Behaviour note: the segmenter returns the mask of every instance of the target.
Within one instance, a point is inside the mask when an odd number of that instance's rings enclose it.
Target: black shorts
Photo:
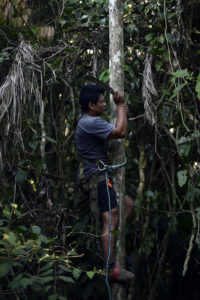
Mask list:
[[[98,183],[98,204],[100,212],[100,213],[104,212],[109,211],[108,195],[106,182],[105,180]],[[110,205],[111,209],[117,207],[117,201],[116,194],[112,186],[112,183],[110,179],[108,179],[108,185],[110,197]]]

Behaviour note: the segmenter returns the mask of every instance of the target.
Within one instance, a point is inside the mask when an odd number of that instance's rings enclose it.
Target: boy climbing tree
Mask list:
[[[80,161],[79,174],[79,186],[87,194],[88,198],[92,189],[88,190],[88,186],[91,186],[90,181],[94,174],[96,175],[96,195],[99,212],[103,222],[101,238],[105,264],[108,264],[108,275],[110,279],[121,281],[126,281],[133,278],[134,274],[124,269],[118,267],[115,262],[114,252],[115,242],[115,236],[113,233],[109,250],[109,230],[114,231],[118,229],[118,207],[116,195],[112,185],[112,179],[110,175],[106,182],[105,174],[101,174],[99,166],[101,164],[107,164],[107,156],[104,143],[108,139],[112,139],[125,138],[127,130],[127,105],[123,95],[116,91],[114,92],[113,99],[117,107],[117,117],[115,125],[107,122],[99,117],[105,113],[106,105],[104,98],[104,89],[96,85],[91,84],[83,87],[81,91],[79,100],[81,107],[83,113],[77,124],[75,134],[75,141],[77,153]],[[126,208],[126,221],[132,213],[133,207],[133,201],[126,194],[125,198]],[[109,228],[109,212],[111,224]],[[109,210],[109,203],[110,205],[110,213]],[[109,255],[109,262],[108,259],[108,253]]]

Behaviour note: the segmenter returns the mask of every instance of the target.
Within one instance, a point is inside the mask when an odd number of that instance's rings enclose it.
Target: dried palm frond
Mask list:
[[[34,63],[35,55],[34,50],[30,44],[22,40],[16,50],[16,56],[4,81],[0,87],[0,123],[2,132],[6,138],[12,130],[12,133],[14,133],[13,142],[15,144],[19,142],[24,150],[23,140],[23,136],[21,131],[22,119],[26,116],[28,109],[31,106],[27,104],[29,104],[31,99],[35,99],[32,105],[32,113],[34,112],[33,108],[35,104],[38,104],[40,108],[39,122],[41,126],[42,138],[41,154],[44,167],[45,165],[45,158],[44,147],[46,139],[46,136],[44,124],[44,113],[42,95],[42,73],[39,66]],[[4,148],[6,152],[6,143],[7,139],[4,137]],[[41,76],[38,83],[38,79],[37,72]],[[0,159],[2,154],[0,149]],[[1,160],[0,162],[0,169],[1,167]]]
[[[147,54],[145,60],[144,64],[145,64],[143,75],[142,90],[142,96],[144,101],[144,105],[145,115],[146,118],[152,126],[156,123],[157,116],[156,115],[156,107],[152,101],[152,95],[157,96],[157,92],[154,86],[153,80],[152,69],[151,70],[152,59],[153,59],[151,54]]]
[[[9,72],[0,88],[0,124],[5,116],[6,118],[5,135],[8,135],[11,127],[20,132],[21,128],[21,123],[23,111],[26,103],[30,98],[31,94],[34,92],[38,93],[38,89],[36,88],[37,82],[36,77],[34,73],[35,69],[40,70],[34,63],[34,51],[30,44],[22,40],[19,45],[17,49],[17,53],[15,58],[10,68]]]

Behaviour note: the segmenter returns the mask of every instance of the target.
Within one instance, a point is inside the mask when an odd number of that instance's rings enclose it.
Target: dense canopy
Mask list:
[[[109,83],[109,47],[108,0],[51,0],[47,1],[31,0],[2,0],[0,4],[0,148],[0,194],[0,299],[58,299],[83,300],[106,299],[107,295],[104,280],[99,273],[102,266],[102,255],[97,234],[92,222],[88,202],[78,190],[76,180],[77,161],[74,145],[74,129],[80,112],[78,99],[80,88],[85,84],[84,75],[93,74],[104,82]],[[135,281],[127,286],[127,299],[150,300],[156,299],[197,300],[200,294],[199,285],[200,238],[199,234],[200,208],[199,202],[200,192],[199,158],[200,152],[200,117],[199,112],[200,90],[200,22],[199,15],[200,3],[196,0],[134,0],[123,0],[124,50],[124,89],[130,112],[128,135],[126,141],[126,191],[135,201],[134,215],[126,228],[126,251],[130,270],[136,274]],[[109,119],[109,113],[104,117]]]

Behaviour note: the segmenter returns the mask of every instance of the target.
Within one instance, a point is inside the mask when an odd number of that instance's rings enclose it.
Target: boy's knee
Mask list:
[[[131,208],[135,207],[134,206],[134,201],[127,195],[125,195],[125,200],[126,206],[130,207]]]
[[[111,218],[111,223],[115,228],[118,226],[119,218],[118,208],[116,213],[115,211],[112,215],[112,210],[111,212],[111,216],[112,220]]]
[[[111,211],[111,222],[112,228],[116,228],[118,224],[119,218],[119,214],[117,206],[115,209],[114,207]],[[109,223],[109,218],[110,216],[109,211],[104,212],[102,214],[102,218],[104,225],[108,225]]]

